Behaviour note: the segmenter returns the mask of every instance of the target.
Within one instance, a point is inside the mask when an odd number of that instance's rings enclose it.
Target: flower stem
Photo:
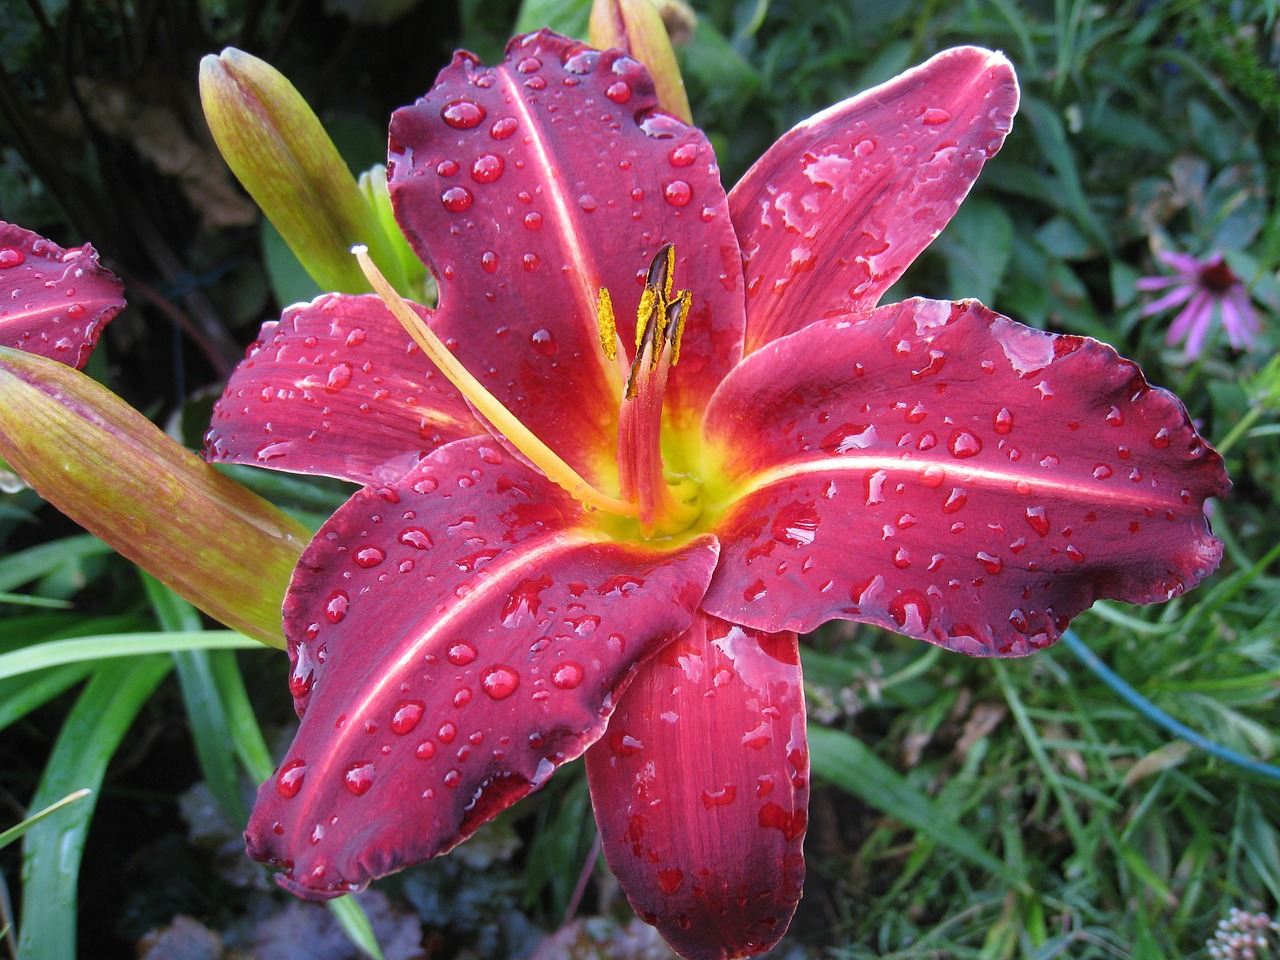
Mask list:
[[[351,248],[370,284],[395,317],[441,372],[467,399],[492,427],[510,442],[549,479],[563,488],[572,496],[588,506],[614,515],[632,517],[637,516],[637,506],[599,492],[523,424],[466,369],[394,289],[370,259],[366,246],[358,245]]]

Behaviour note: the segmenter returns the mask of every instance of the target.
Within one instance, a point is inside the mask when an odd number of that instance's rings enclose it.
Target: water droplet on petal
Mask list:
[[[457,666],[464,666],[474,661],[477,656],[477,651],[470,643],[463,641],[459,641],[450,646],[447,655],[448,660],[453,664]]]
[[[964,507],[967,501],[967,494],[965,490],[957,487],[952,489],[942,507],[943,512],[947,514],[952,514],[957,512]]]
[[[542,61],[536,57],[527,57],[522,59],[517,63],[516,68],[517,72],[524,74],[534,73],[542,68]]]
[[[498,268],[498,258],[495,252],[491,250],[485,250],[481,256],[481,265],[483,270],[487,273],[492,274],[496,272]]]
[[[991,554],[986,551],[981,551],[977,553],[976,558],[979,562],[989,574],[997,574],[1001,572],[1002,568],[1002,560],[998,557]]]
[[[1025,515],[1028,522],[1039,536],[1043,537],[1047,535],[1050,529],[1050,523],[1046,514],[1046,509],[1044,506],[1026,507]]]
[[[670,152],[668,158],[671,165],[678,168],[690,166],[695,161],[698,151],[697,143],[686,143],[673,148]]]
[[[473,203],[473,196],[467,188],[460,186],[453,186],[441,193],[441,201],[446,210],[455,213],[465,212]]]
[[[473,180],[478,183],[491,183],[497,181],[502,175],[505,165],[502,157],[495,154],[482,154],[473,163],[471,174]]]
[[[1170,432],[1167,427],[1162,427],[1151,437],[1151,445],[1157,449],[1164,449],[1168,447],[1170,443]]]
[[[422,718],[426,705],[420,701],[403,701],[398,704],[391,721],[391,730],[398,735],[405,735],[414,729]]]
[[[438,738],[442,744],[451,744],[456,737],[457,731],[456,726],[450,722],[444,722],[437,731]]]
[[[418,527],[410,527],[402,530],[398,538],[399,543],[420,550],[427,550],[433,546],[433,541],[428,532]]]
[[[344,783],[349,792],[356,796],[365,795],[373,785],[375,770],[372,762],[364,761],[357,761],[347,767],[343,775]]]
[[[512,668],[505,665],[495,665],[485,670],[481,677],[481,686],[485,693],[495,700],[503,700],[513,694],[519,686],[519,674]]]
[[[658,883],[661,890],[666,894],[672,894],[682,885],[684,878],[684,874],[681,870],[674,868],[667,868],[658,870]]]
[[[542,328],[530,335],[530,340],[536,352],[543,355],[551,355],[557,352],[557,346],[553,336],[549,330]]]
[[[663,194],[666,201],[671,205],[677,207],[685,207],[692,199],[693,193],[691,185],[683,180],[674,180],[665,184],[663,188]]]
[[[608,740],[611,751],[618,756],[632,756],[641,752],[643,748],[643,743],[634,737],[621,731],[611,731],[608,736]]]
[[[385,560],[385,552],[379,548],[374,546],[367,546],[357,551],[354,555],[354,562],[359,566],[363,568],[371,568],[379,565]]]
[[[1013,414],[1006,408],[1002,407],[995,415],[994,420],[994,429],[996,433],[1004,435],[1009,433],[1012,429],[1013,425]]]
[[[1093,476],[1097,479],[1106,479],[1112,476],[1113,472],[1112,468],[1105,464],[1098,464],[1093,471]]]
[[[344,591],[338,590],[332,593],[327,600],[324,608],[326,618],[335,625],[344,619],[348,611],[350,603],[349,597]]]
[[[957,429],[952,434],[948,442],[948,448],[951,454],[959,459],[965,459],[976,455],[982,450],[982,443],[973,433],[963,429]]]
[[[304,781],[306,770],[306,762],[300,759],[295,759],[282,765],[276,777],[276,787],[279,794],[286,799],[291,799],[297,795]]]
[[[1105,418],[1107,423],[1113,426],[1118,427],[1124,425],[1124,417],[1118,406],[1113,405],[1109,410]]]
[[[927,125],[937,125],[948,122],[952,119],[952,114],[943,108],[933,107],[925,109],[920,116],[921,122]]]
[[[535,212],[531,212],[525,215],[523,222],[525,227],[532,231],[536,231],[540,229],[542,225],[543,219],[542,214]]]
[[[352,379],[352,368],[347,363],[339,363],[330,370],[326,381],[325,388],[327,392],[336,392],[346,387]]]
[[[704,806],[708,809],[718,806],[725,806],[733,803],[736,798],[736,787],[729,783],[718,790],[703,790],[701,795]]]
[[[581,665],[573,661],[567,661],[558,665],[552,673],[551,680],[556,687],[562,689],[572,689],[577,687],[581,682],[584,676],[584,671]]]
[[[471,101],[459,99],[451,102],[441,109],[441,116],[448,125],[456,129],[471,129],[479,125],[486,118],[486,113],[483,107]]]
[[[923,634],[931,619],[931,606],[923,594],[913,588],[901,592],[890,602],[888,612],[899,628],[914,634]]]
[[[22,251],[10,247],[0,248],[0,269],[5,269],[15,267],[21,264],[25,261],[25,256]]]
[[[631,98],[632,92],[630,85],[624,81],[619,80],[609,86],[605,91],[606,95],[611,101],[621,104],[628,102]]]
[[[430,740],[425,740],[419,744],[415,750],[415,756],[421,759],[430,759],[436,754],[436,748],[434,743]]]

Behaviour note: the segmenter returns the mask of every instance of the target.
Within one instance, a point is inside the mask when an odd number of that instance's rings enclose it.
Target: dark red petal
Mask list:
[[[972,47],[950,49],[884,84],[823,111],[785,134],[748,172],[730,193],[730,206],[744,254],[748,301],[748,351],[803,327],[812,320],[869,309],[950,220],[989,157],[999,149],[1012,124],[1019,96],[1012,65],[1000,54]]]
[[[658,928],[671,946],[687,960],[719,960],[762,954],[783,935],[800,897],[804,873],[802,845],[807,820],[809,768],[803,687],[796,634],[763,634],[700,614],[688,632],[641,668],[609,723],[608,733],[587,752],[588,781],[607,859],[637,913]]]
[[[434,328],[457,341],[456,356],[537,434],[576,468],[594,479],[612,470],[621,380],[599,345],[596,308],[600,287],[610,289],[625,350],[632,351],[635,314],[647,268],[664,242],[676,244],[675,284],[694,294],[678,367],[671,373],[667,410],[693,426],[713,388],[740,356],[744,311],[739,252],[713,152],[702,132],[656,110],[652,82],[643,67],[616,50],[600,53],[548,32],[513,39],[501,64],[491,68],[460,52],[424,99],[393,114],[388,170],[393,204],[408,239],[439,281],[441,302]]]
[[[808,631],[831,617],[867,621],[973,655],[1020,656],[1054,641],[1070,619],[1100,598],[1146,603],[1168,599],[1193,586],[1217,566],[1222,546],[1208,531],[1203,502],[1230,489],[1221,459],[1194,430],[1177,398],[1148,384],[1137,367],[1098,341],[1044,333],[1003,318],[977,303],[913,300],[877,309],[861,318],[821,321],[750,356],[726,379],[707,412],[707,443],[722,452],[726,471],[740,494],[714,526],[722,541],[722,560],[703,608],[761,629]]]
[[[300,560],[284,609],[292,666],[290,684],[303,722],[276,775],[261,787],[247,833],[250,856],[285,867],[282,884],[303,897],[326,899],[451,848],[504,808],[543,783],[557,766],[579,755],[600,735],[636,664],[688,628],[718,556],[715,540],[706,535],[678,550],[600,541],[580,506],[558,487],[498,450],[493,440],[474,438],[440,447],[393,486],[361,490],[324,525]]]
[[[264,324],[259,338],[233,373],[213,415],[205,456],[211,461],[236,462],[299,473],[325,475],[362,483],[385,482],[402,474],[428,452],[449,441],[485,433],[456,389],[438,372],[377,297],[330,294],[286,309],[281,319]],[[417,306],[422,317],[430,313]]]
[[[125,305],[122,283],[99,263],[97,253],[91,245],[67,249],[18,226],[0,221],[0,344],[63,362],[78,369],[84,366],[103,328]]]

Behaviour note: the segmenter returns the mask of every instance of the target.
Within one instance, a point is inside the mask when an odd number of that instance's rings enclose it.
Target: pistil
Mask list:
[[[637,517],[640,508],[630,498],[620,499],[608,496],[595,488],[530,430],[477,380],[453,355],[424,321],[393,288],[370,259],[366,246],[358,245],[352,249],[368,281],[392,313],[427,356],[496,431],[500,433],[548,478],[563,488],[572,496],[589,507],[622,517]]]

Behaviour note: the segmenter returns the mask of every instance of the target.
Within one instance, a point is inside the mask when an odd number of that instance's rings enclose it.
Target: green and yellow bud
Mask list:
[[[220,622],[267,644],[283,648],[281,606],[291,573],[311,533],[276,507],[219,472],[172,439],[96,381],[63,364],[24,352],[0,347],[0,456],[50,503]]]
[[[593,0],[589,23],[589,43],[598,49],[619,48],[646,66],[655,83],[660,106],[691,124],[692,116],[682,76],[662,13],[652,0]]]
[[[200,89],[203,108],[214,140],[231,169],[283,237],[297,258],[323,291],[366,293],[370,288],[348,252],[354,243],[364,244],[398,289],[405,287],[403,268],[375,211],[313,111],[291,83],[268,63],[232,47],[218,56],[208,55],[201,61]]]

